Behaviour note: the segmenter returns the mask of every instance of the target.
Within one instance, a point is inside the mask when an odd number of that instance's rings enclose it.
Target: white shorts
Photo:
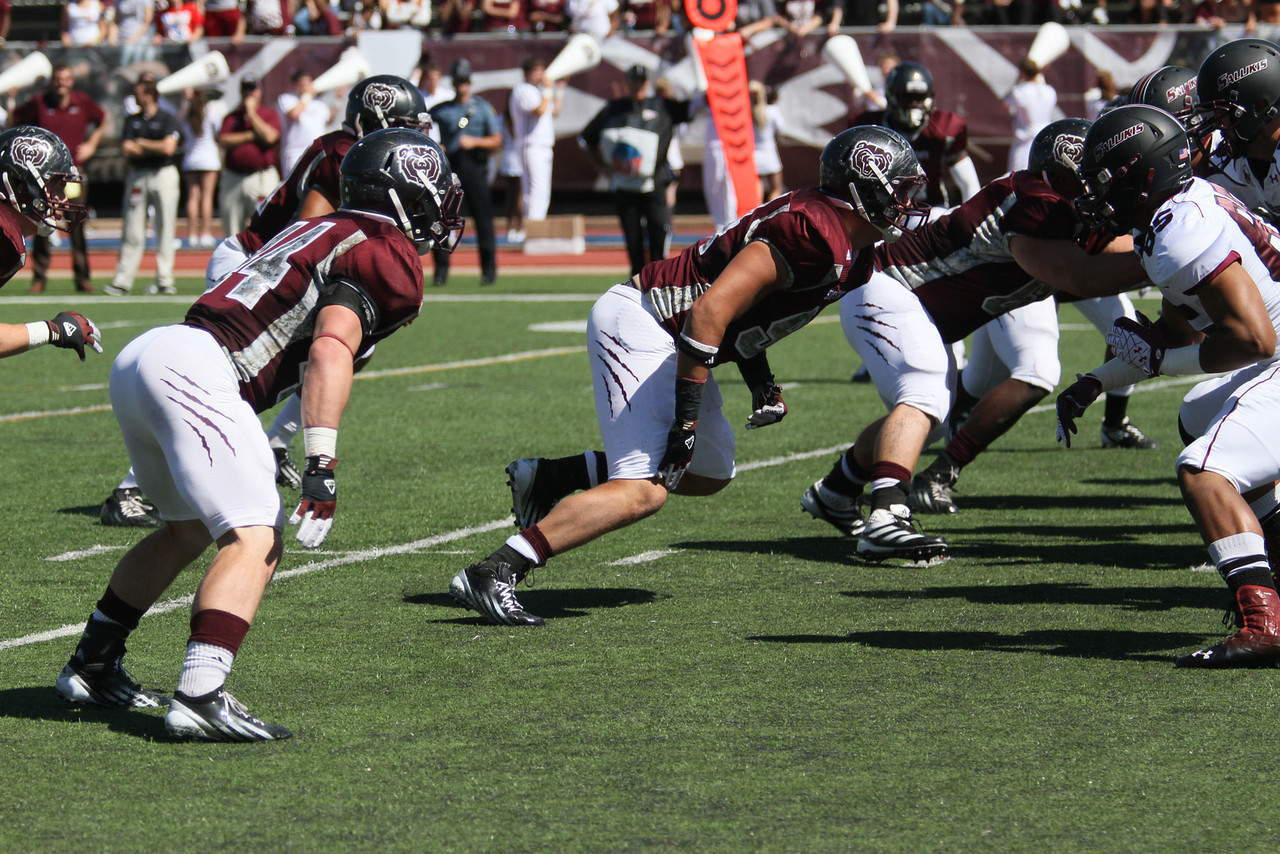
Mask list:
[[[1185,397],[1179,416],[1180,424],[1191,434],[1199,437],[1186,447],[1178,457],[1177,465],[1213,472],[1227,478],[1241,494],[1280,478],[1280,447],[1274,439],[1276,426],[1280,421],[1280,362],[1273,361],[1262,365],[1255,365],[1197,384]]]
[[[221,346],[208,332],[181,324],[148,330],[127,345],[114,363],[110,379],[110,399],[140,488],[155,505],[162,519],[171,521],[200,520],[215,540],[230,529],[251,526],[284,527],[284,511],[275,485],[276,463],[257,414],[241,395],[237,377]]]
[[[916,296],[902,284],[888,275],[876,272],[866,284],[840,300],[839,309],[844,334],[866,366],[880,396],[889,409],[903,403],[923,412],[935,421],[935,428],[945,425],[952,404],[956,370],[953,349],[943,342],[935,324]]]
[[[676,348],[673,338],[643,307],[641,291],[622,283],[611,288],[594,305],[588,318],[587,347],[592,374],[597,415],[609,468],[609,479],[643,480],[655,477],[666,449],[667,438],[675,413]],[[694,453],[688,472],[712,479],[729,480],[734,476],[735,435],[722,411],[723,398],[713,378],[709,377],[704,388]]]
[[[206,271],[206,291],[211,290],[222,278],[245,262],[250,256],[241,245],[235,235],[224,238],[218,243],[210,257]]]
[[[968,360],[961,377],[965,390],[975,397],[981,397],[1006,379],[1016,379],[1047,392],[1053,391],[1062,376],[1058,352],[1059,333],[1056,301],[1051,297],[1044,300],[1020,307],[993,319],[974,333],[971,340]]]

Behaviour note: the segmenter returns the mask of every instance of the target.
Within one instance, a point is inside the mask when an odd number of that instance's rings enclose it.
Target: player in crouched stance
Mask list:
[[[155,503],[165,524],[128,552],[119,563],[70,660],[55,683],[58,693],[69,701],[125,708],[167,705],[166,727],[173,736],[218,741],[262,741],[290,737],[289,729],[257,719],[223,687],[232,663],[281,555],[284,513],[276,486],[276,461],[257,415],[301,387],[306,462],[296,516],[298,541],[311,549],[325,542],[336,508],[337,433],[352,385],[354,355],[415,318],[421,306],[423,273],[419,256],[436,247],[452,250],[461,231],[461,192],[443,150],[419,130],[394,128],[371,133],[353,145],[342,161],[341,206],[335,213],[292,223],[194,303],[182,324],[152,329],[126,347],[113,367],[110,386],[113,407],[139,483]],[[194,596],[190,635],[176,693],[171,701],[139,686],[122,666],[126,640],[148,608],[212,542],[218,549]]]
[[[513,588],[529,571],[556,555],[658,512],[670,494],[706,496],[722,490],[734,477],[734,440],[711,369],[726,362],[744,363],[762,359],[766,347],[808,323],[825,307],[862,285],[870,271],[872,244],[893,239],[923,220],[925,210],[914,202],[926,179],[908,141],[891,129],[869,126],[847,129],[828,143],[821,156],[820,187],[798,190],[763,205],[673,258],[651,262],[628,282],[614,286],[593,305],[588,324],[588,353],[604,453],[557,460],[522,461],[510,466],[517,519],[525,528],[487,558],[457,573],[449,587],[456,600],[496,624],[538,625],[544,620],[522,609]],[[764,391],[752,401],[761,418],[782,404],[766,368],[756,385]]]
[[[23,267],[26,255],[25,238],[39,234],[47,237],[56,229],[66,231],[85,218],[88,209],[78,202],[81,180],[66,144],[50,131],[35,126],[20,126],[0,133],[0,287]],[[78,312],[61,312],[53,320],[19,324],[0,323],[0,358],[16,355],[47,344],[75,350],[83,362],[86,345],[101,354],[100,335],[92,322]]]
[[[1280,476],[1280,458],[1271,439],[1280,416],[1280,358],[1277,354],[1277,332],[1280,328],[1280,234],[1227,192],[1191,175],[1190,138],[1173,117],[1156,108],[1128,105],[1097,119],[1085,139],[1082,169],[1086,192],[1076,203],[1082,217],[1117,234],[1132,231],[1139,259],[1163,297],[1162,316],[1153,324],[1144,319],[1116,322],[1106,337],[1118,358],[1080,377],[1057,400],[1059,438],[1068,444],[1077,419],[1104,390],[1155,376],[1230,372],[1195,386],[1184,398],[1178,426],[1188,444],[1176,461],[1182,494],[1212,559],[1234,597],[1242,619],[1239,632],[1210,647],[1180,657],[1177,666],[1203,668],[1274,666],[1280,663],[1280,601],[1266,555],[1262,519],[1278,522],[1274,483]]]

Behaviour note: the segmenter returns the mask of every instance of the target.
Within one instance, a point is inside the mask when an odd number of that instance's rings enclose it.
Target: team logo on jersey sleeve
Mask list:
[[[397,95],[397,90],[391,86],[379,83],[372,83],[367,86],[362,94],[362,100],[363,106],[371,110],[386,112],[395,106]]]
[[[16,164],[27,167],[34,171],[42,170],[51,159],[53,152],[52,146],[47,140],[31,136],[33,137],[21,137],[14,142],[11,147],[11,157]]]
[[[436,148],[429,146],[402,145],[395,150],[396,163],[405,180],[416,185],[429,188],[436,185],[443,171],[443,166],[439,152]]]
[[[850,151],[850,167],[861,177],[867,179],[879,179],[889,172],[894,155],[888,150],[864,140],[859,140]]]

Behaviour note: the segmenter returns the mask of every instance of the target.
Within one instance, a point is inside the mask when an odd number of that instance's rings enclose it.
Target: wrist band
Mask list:
[[[688,356],[698,363],[708,368],[713,367],[719,351],[718,347],[707,345],[693,339],[686,334],[682,332],[677,339],[677,347],[678,351]]]
[[[338,434],[337,428],[323,427],[303,427],[303,432],[305,456],[326,456],[330,458],[336,458],[336,442]]]
[[[1164,376],[1182,376],[1204,373],[1200,361],[1200,345],[1196,344],[1167,350],[1161,365],[1159,373]]]
[[[51,336],[48,321],[40,321],[25,324],[29,336],[28,351],[50,343]]]

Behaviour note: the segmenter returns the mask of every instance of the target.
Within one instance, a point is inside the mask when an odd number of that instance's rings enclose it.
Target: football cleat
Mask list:
[[[909,508],[905,505],[896,504],[887,509],[877,509],[872,511],[859,538],[856,549],[859,556],[871,561],[879,561],[888,558],[898,558],[916,561],[927,561],[948,556],[948,545],[944,538],[923,534],[913,522]]]
[[[1239,632],[1210,647],[1179,657],[1175,663],[1178,668],[1274,668],[1280,666],[1280,636],[1249,629],[1244,629]]]
[[[937,463],[914,476],[907,504],[914,513],[953,514],[959,510],[952,499],[952,490],[958,478],[959,471],[943,462],[944,469],[936,468]]]
[[[168,697],[146,690],[132,678],[119,659],[110,662],[95,664],[86,664],[77,657],[73,657],[64,668],[55,682],[55,689],[60,696],[69,703],[81,705],[89,704],[113,708],[158,708],[170,703]]]
[[[205,697],[191,698],[179,693],[173,697],[165,718],[166,729],[171,736],[177,738],[219,742],[253,742],[288,739],[293,733],[285,727],[265,722],[251,714],[244,705],[222,687]]]
[[[100,521],[104,526],[158,528],[164,525],[158,514],[155,507],[144,498],[140,489],[134,488],[116,488],[100,508]]]
[[[289,455],[287,448],[272,448],[276,461],[276,484],[298,492],[301,488],[301,474]]]
[[[1102,447],[1109,447],[1133,449],[1157,449],[1159,446],[1157,442],[1147,437],[1135,426],[1126,417],[1119,426],[1101,425],[1101,441]]]
[[[850,378],[850,382],[855,383],[863,384],[872,382],[868,367],[864,364],[858,367]]]
[[[816,482],[806,490],[801,499],[801,509],[816,519],[827,522],[846,536],[858,536],[862,531],[865,523],[858,505],[858,499],[841,495],[826,487],[823,479]]]
[[[543,625],[545,620],[524,610],[514,595],[514,588],[518,580],[511,566],[489,557],[459,572],[450,583],[450,593],[457,602],[468,609],[476,611],[493,623],[501,625]]]
[[[517,528],[522,530],[536,524],[548,515],[562,496],[556,496],[546,487],[545,478],[540,482],[538,478],[538,471],[542,460],[527,458],[514,461],[505,468],[508,478],[508,485],[511,489],[513,506],[512,510]]]

